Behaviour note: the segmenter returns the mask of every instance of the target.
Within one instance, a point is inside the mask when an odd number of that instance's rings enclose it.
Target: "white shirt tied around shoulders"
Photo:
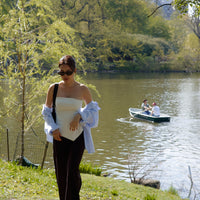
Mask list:
[[[80,122],[80,123],[83,128],[84,132],[84,136],[85,148],[87,149],[88,153],[94,153],[95,151],[92,137],[91,132],[91,128],[93,128],[97,127],[99,119],[99,112],[98,112],[100,109],[97,102],[93,101],[92,101],[83,108],[80,108],[78,112],[81,115],[82,119]],[[49,108],[44,105],[43,106],[42,114],[45,121],[45,125],[44,129],[47,136],[47,141],[53,143],[53,140],[52,131],[60,127],[54,122],[51,112],[52,112],[52,108]]]

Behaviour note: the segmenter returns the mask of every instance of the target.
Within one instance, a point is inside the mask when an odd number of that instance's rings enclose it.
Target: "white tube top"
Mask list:
[[[62,136],[68,139],[73,141],[77,138],[79,137],[83,130],[82,126],[79,123],[78,129],[74,130],[76,131],[71,131],[70,129],[70,125],[69,125],[73,118],[77,113],[77,112],[82,106],[82,100],[77,99],[73,98],[57,97],[56,98],[56,122],[59,127],[60,132]]]

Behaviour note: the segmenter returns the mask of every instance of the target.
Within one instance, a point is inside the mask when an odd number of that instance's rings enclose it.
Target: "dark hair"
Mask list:
[[[62,57],[59,62],[59,67],[62,65],[67,65],[72,69],[70,70],[75,71],[76,65],[75,61],[73,57],[69,55],[66,55]]]
[[[147,101],[147,99],[144,99],[143,102]]]

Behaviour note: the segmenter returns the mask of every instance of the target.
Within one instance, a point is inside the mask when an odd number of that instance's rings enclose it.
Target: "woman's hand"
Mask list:
[[[81,117],[81,116],[78,112],[74,117],[72,121],[70,123],[70,129],[71,131],[75,131],[78,127]]]
[[[61,134],[59,130],[59,129],[57,129],[53,131],[53,138],[58,141],[61,141],[61,137],[60,139],[61,136]]]

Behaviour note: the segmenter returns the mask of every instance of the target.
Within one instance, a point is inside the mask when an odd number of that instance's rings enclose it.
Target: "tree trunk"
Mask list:
[[[22,162],[24,157],[24,137],[25,129],[24,131],[25,127],[25,123],[24,125],[25,119],[25,75],[23,76],[22,89],[22,105],[21,103],[22,107],[22,111],[21,115],[22,113],[21,120],[21,150],[20,163],[22,166]]]

